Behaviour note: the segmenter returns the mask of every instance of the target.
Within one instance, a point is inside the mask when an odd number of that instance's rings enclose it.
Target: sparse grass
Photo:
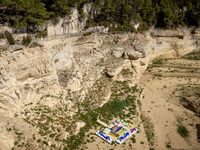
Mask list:
[[[192,84],[183,85],[175,90],[179,93],[178,96],[180,104],[181,104],[187,109],[192,111],[198,116],[200,116],[200,108],[198,107],[200,103],[199,101],[200,93],[200,86],[197,84],[196,84],[190,83]]]
[[[15,126],[13,126],[9,128],[8,127],[7,131],[12,132],[15,136],[16,137],[14,143],[14,148],[18,147],[22,147],[24,142],[22,142],[23,138],[24,140],[25,138],[22,132],[20,132],[20,130]]]
[[[121,73],[124,77],[125,77],[132,74],[131,70],[129,69],[123,69]]]
[[[43,141],[42,143],[47,146],[48,146],[48,142],[47,141]]]
[[[184,56],[183,58],[190,60],[200,60],[200,50],[195,50],[197,51],[194,51]]]
[[[153,146],[154,142],[154,127],[149,117],[142,113],[141,115],[141,119],[143,123],[146,136],[147,136],[147,139],[150,145]]]
[[[52,144],[56,144],[56,148],[62,145],[68,149],[72,149],[74,150],[80,148],[81,145],[87,142],[86,134],[93,128],[98,125],[96,121],[97,117],[106,122],[114,118],[119,117],[123,119],[129,117],[129,118],[136,114],[136,102],[134,94],[138,89],[135,87],[129,87],[129,84],[126,82],[113,81],[107,78],[103,77],[98,81],[96,82],[83,102],[84,103],[77,102],[74,107],[78,108],[78,112],[76,112],[73,116],[69,117],[68,110],[63,108],[68,104],[62,103],[61,107],[57,106],[51,109],[49,106],[43,105],[39,103],[35,106],[32,109],[30,105],[26,105],[30,109],[25,109],[25,111],[21,114],[24,115],[24,120],[36,128],[37,128],[38,132],[42,138],[34,140],[47,146],[49,140]],[[112,93],[108,102],[101,107],[100,108],[98,103],[102,101],[102,97],[104,89],[108,90],[108,84]],[[80,122],[78,121],[83,121],[86,125],[82,128],[81,128],[79,133],[75,135],[74,131],[76,127],[76,122]],[[62,133],[66,133],[64,132],[69,133],[70,137],[63,138]],[[46,97],[52,97],[51,95],[46,95]],[[59,97],[53,97],[54,98],[59,99]],[[91,142],[95,139],[87,141]]]
[[[85,111],[83,112],[79,111],[78,116],[79,116],[79,120],[81,120],[87,124],[82,128],[81,129],[78,135],[75,135],[68,138],[66,142],[68,146],[69,149],[77,149],[80,145],[84,143],[84,139],[86,134],[96,123],[97,118],[99,118],[104,121],[107,122],[108,120],[112,120],[114,117],[118,117],[125,118],[127,114],[132,113],[130,114],[135,115],[136,112],[135,97],[130,94],[132,94],[137,91],[137,87],[129,87],[127,83],[125,82],[114,82],[112,87],[111,89],[113,94],[111,96],[110,101],[105,104],[101,107],[90,109],[87,111],[83,109],[80,109]],[[125,110],[129,110],[128,109],[132,111],[126,113]],[[86,105],[84,103],[84,105],[82,107]]]
[[[155,58],[157,59],[154,59],[152,64],[155,65],[161,65],[165,62],[164,59],[160,58]]]
[[[184,138],[188,137],[189,136],[189,132],[186,127],[180,124],[178,124],[177,127],[177,131],[181,137],[182,136]]]
[[[24,36],[22,41],[22,45],[26,46],[30,46],[28,45],[32,42],[32,38],[31,35],[27,35],[26,37]]]
[[[6,38],[9,44],[10,45],[14,45],[15,43],[15,41],[12,35],[9,31],[6,30],[4,33],[4,35]]]

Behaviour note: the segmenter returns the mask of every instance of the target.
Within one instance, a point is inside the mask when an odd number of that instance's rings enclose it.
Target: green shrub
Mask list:
[[[92,32],[87,32],[82,35],[84,36],[88,36],[92,34]]]
[[[188,137],[189,133],[186,127],[182,125],[178,124],[180,125],[177,125],[177,131],[179,134],[179,135],[183,137],[183,138]]]
[[[43,141],[42,143],[47,146],[48,146],[48,142],[47,141]]]
[[[4,39],[5,37],[3,33],[0,33],[0,39]]]
[[[142,113],[141,115],[141,119],[143,123],[144,128],[146,136],[147,136],[147,139],[150,145],[152,146],[154,143],[155,134],[154,133],[154,127],[149,117]]]
[[[167,144],[166,145],[167,148],[171,148],[171,146],[169,143]]]
[[[6,30],[4,33],[5,36],[9,44],[10,45],[14,45],[15,43],[15,41],[12,35],[9,31]]]
[[[158,59],[153,60],[153,64],[162,65],[164,62],[164,60],[160,58],[156,58]]]
[[[136,141],[135,136],[132,136],[131,139],[132,143],[136,143]]]
[[[27,46],[32,42],[32,37],[29,35],[25,36],[27,37],[23,37],[22,44],[22,45]]]
[[[196,50],[184,56],[183,58],[191,60],[200,60],[200,50]]]
[[[47,30],[42,30],[44,31],[39,31],[36,36],[38,38],[43,38],[47,37]]]

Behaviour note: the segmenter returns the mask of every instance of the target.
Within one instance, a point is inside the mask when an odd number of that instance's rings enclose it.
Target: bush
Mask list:
[[[131,139],[132,143],[136,143],[136,141],[135,136],[132,136]]]
[[[22,45],[27,46],[32,42],[32,37],[29,35],[25,36],[27,37],[23,37],[22,44]]]
[[[14,45],[15,43],[15,41],[12,35],[9,31],[6,30],[4,33],[5,36],[9,44],[10,45]]]
[[[5,38],[3,33],[0,33],[0,39],[4,39]]]
[[[82,35],[84,36],[88,36],[92,34],[92,32],[86,32]]]
[[[195,50],[197,51],[194,51],[184,56],[183,58],[191,60],[200,60],[200,50]]]
[[[153,64],[162,65],[164,62],[165,61],[161,58],[156,58],[158,59],[153,60]]]
[[[147,139],[150,145],[152,146],[154,143],[155,134],[154,133],[154,127],[149,117],[142,113],[141,115],[141,119],[143,123],[144,128]]]
[[[47,37],[47,30],[46,29],[42,31],[39,31],[36,36],[38,38],[43,38]]]
[[[188,137],[189,133],[186,127],[182,125],[178,125],[177,127],[177,131],[179,134],[179,135],[183,137],[183,138]]]

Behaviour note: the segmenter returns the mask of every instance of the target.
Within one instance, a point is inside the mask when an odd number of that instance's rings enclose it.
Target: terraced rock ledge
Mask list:
[[[156,103],[158,99],[163,99],[159,90],[153,89],[147,97],[145,95],[145,88],[152,86],[147,81],[146,76],[151,76],[156,79],[155,87],[157,87],[157,78],[175,80],[187,78],[193,82],[198,82],[199,61],[189,60],[180,57],[198,48],[196,36],[189,31],[184,29],[176,33],[181,33],[182,38],[173,34],[173,37],[167,35],[169,32],[161,31],[163,36],[155,36],[158,31],[154,30],[154,37],[150,31],[142,34],[133,34],[129,33],[123,34],[93,34],[85,36],[65,37],[58,37],[54,39],[46,39],[38,41],[41,45],[33,48],[23,48],[17,51],[8,50],[0,52],[0,141],[1,149],[4,150],[42,149],[46,150],[55,149],[67,149],[71,150],[78,149],[141,149],[166,148],[166,138],[162,137],[161,143],[159,139],[158,129],[155,125],[156,123],[163,125],[162,119],[156,122],[151,114],[152,111],[157,114],[154,107],[161,107],[161,101]],[[102,127],[96,123],[96,119],[100,119],[107,123],[108,120],[116,119],[118,117],[124,119],[132,125],[140,129],[139,133],[124,144],[120,145],[108,145],[93,134]],[[185,117],[178,116],[178,119],[172,116],[173,120],[172,124],[185,125],[182,121]],[[181,148],[170,140],[169,139],[167,148]],[[188,129],[192,135],[189,141],[196,140],[193,135],[194,129],[192,124]],[[149,69],[145,72],[150,62],[159,55],[161,59],[149,66]],[[171,88],[170,85],[176,85],[169,83],[169,92],[173,89],[180,94],[181,90],[177,88]],[[173,112],[176,110],[170,105],[166,111]],[[161,93],[166,89],[163,84]],[[188,144],[182,138],[181,142]],[[175,107],[182,111],[184,108]],[[178,58],[176,59],[164,59],[162,58]],[[162,80],[159,80],[159,85],[161,86]],[[200,146],[195,143],[194,148]],[[185,98],[189,97],[186,93]],[[150,103],[155,105],[146,105]],[[188,148],[193,147],[190,144]],[[154,97],[156,95],[161,97]]]

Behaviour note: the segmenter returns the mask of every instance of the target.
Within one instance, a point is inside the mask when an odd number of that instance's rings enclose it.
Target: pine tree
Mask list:
[[[153,8],[152,1],[150,0],[144,0],[143,8],[142,9],[140,13],[142,19],[147,26],[151,26],[154,22],[155,18],[154,20],[155,16],[155,8]]]

